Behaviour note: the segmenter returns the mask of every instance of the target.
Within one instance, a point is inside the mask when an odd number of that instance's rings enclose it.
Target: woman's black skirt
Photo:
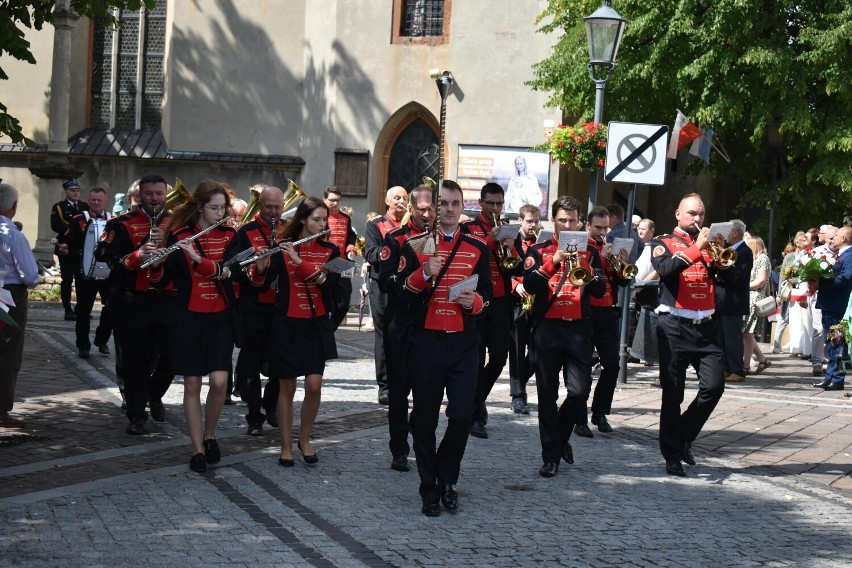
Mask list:
[[[172,360],[173,371],[176,375],[193,376],[203,376],[215,371],[230,371],[234,346],[234,336],[231,317],[228,310],[216,313],[200,313],[180,310],[177,314],[172,336],[173,351]]]
[[[338,357],[335,349],[331,348],[334,344],[333,331],[321,331],[319,319],[282,318],[277,316],[273,323],[269,353],[269,368],[271,377],[288,378],[324,373],[325,361]]]

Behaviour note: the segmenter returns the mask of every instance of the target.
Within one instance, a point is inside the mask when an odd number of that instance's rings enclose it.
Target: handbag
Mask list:
[[[782,282],[778,295],[782,301],[789,301],[791,297],[794,286],[788,281],[786,280]]]
[[[755,303],[755,312],[757,316],[762,317],[766,317],[774,311],[776,307],[776,302],[774,297],[770,296],[766,296]]]

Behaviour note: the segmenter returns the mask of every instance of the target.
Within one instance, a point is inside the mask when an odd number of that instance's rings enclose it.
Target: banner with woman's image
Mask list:
[[[550,157],[548,153],[532,151],[526,148],[471,145],[459,145],[457,172],[457,181],[463,189],[465,209],[472,212],[480,210],[479,201],[481,188],[485,183],[496,182],[505,189],[505,200],[504,213],[516,214],[521,206],[528,203],[537,206],[541,212],[541,219],[548,218]]]

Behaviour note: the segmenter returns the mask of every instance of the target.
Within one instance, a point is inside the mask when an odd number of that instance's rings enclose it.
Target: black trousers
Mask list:
[[[409,374],[405,369],[405,363],[408,359],[408,352],[411,329],[408,318],[409,314],[403,311],[398,311],[393,304],[387,306],[384,319],[383,342],[383,348],[386,355],[386,377],[389,400],[388,412],[389,442],[389,448],[392,456],[409,455],[410,447],[408,442],[409,426],[409,404],[408,399],[411,389]]]
[[[743,320],[744,316],[741,314],[735,314],[731,315],[726,314],[722,315],[715,315],[718,320],[719,340],[719,345],[723,346],[724,357],[723,362],[724,372],[731,373],[745,376],[746,372],[744,363]]]
[[[66,312],[72,311],[71,305],[72,287],[74,279],[76,278],[78,287],[82,278],[79,273],[80,267],[80,261],[78,255],[70,254],[62,255],[57,254],[61,276],[60,295],[63,306]]]
[[[172,322],[177,309],[177,298],[151,292],[137,294],[128,292],[116,306],[116,340],[121,343],[122,363],[122,375],[125,381],[126,413],[130,421],[147,419],[146,405],[149,400],[159,400],[167,391],[174,377],[171,364],[172,340]]]
[[[334,305],[332,312],[332,316],[338,327],[345,321],[350,306],[352,291],[352,281],[348,278],[340,278],[335,288],[333,298]]]
[[[245,385],[240,387],[242,399],[247,403],[248,412],[245,416],[248,425],[262,426],[266,416],[261,409],[276,410],[280,386],[278,377],[270,377],[263,393],[261,386],[261,371],[267,361],[275,309],[275,304],[264,304],[252,301],[245,300],[240,302],[239,307],[243,337],[243,344],[241,348],[238,365],[240,373],[245,379]]]
[[[77,281],[76,328],[76,348],[88,351],[91,347],[89,336],[91,323],[90,316],[96,296],[99,295],[103,306],[95,333],[94,345],[103,345],[108,342],[112,331],[112,322],[109,310],[109,284],[107,280],[101,280],[87,279],[78,274]]]
[[[592,345],[597,350],[602,370],[595,389],[591,408],[593,414],[606,415],[610,413],[619,371],[619,344],[620,308],[610,307],[593,307],[591,308],[592,322]]]
[[[473,407],[478,337],[475,332],[446,333],[415,328],[411,335],[407,369],[409,373],[414,400],[414,409],[411,417],[413,434],[413,445],[421,482],[419,492],[424,501],[435,502],[440,498],[440,483],[456,484],[469,433],[469,423]],[[444,436],[436,451],[436,430],[445,390],[448,402],[446,412],[448,423]]]
[[[388,298],[387,293],[380,291],[377,279],[368,278],[368,287],[370,310],[374,327],[375,339],[375,364],[376,380],[380,394],[388,389],[387,370],[386,357],[384,345],[384,332],[385,326],[384,321]]]
[[[526,386],[534,371],[530,363],[528,354],[529,338],[529,314],[521,309],[519,305],[513,305],[513,316],[514,324],[511,329],[510,338],[509,364],[510,372],[510,393],[512,397],[521,397],[526,401]]]
[[[723,353],[718,341],[718,326],[715,318],[697,326],[669,314],[660,314],[657,328],[660,356],[660,381],[663,393],[661,406],[659,443],[662,454],[666,459],[682,459],[682,447],[685,442],[691,443],[695,440],[724,392]],[[699,384],[698,393],[687,409],[681,415],[681,404],[684,398],[686,368],[691,364],[698,372]]]
[[[543,462],[558,463],[561,457],[561,448],[570,438],[574,425],[583,422],[586,416],[586,404],[591,386],[591,324],[588,319],[570,321],[550,319],[541,319],[536,322],[532,335],[533,357],[538,395],[539,427]],[[565,369],[567,397],[557,409],[559,390],[560,372]]]
[[[510,341],[510,330],[512,323],[512,299],[510,295],[498,298],[492,298],[484,316],[477,321],[477,332],[479,336],[479,364],[474,403],[473,419],[486,420],[483,410],[487,398],[505,366],[509,355]]]
[[[13,409],[17,377],[22,363],[22,357],[28,313],[28,291],[26,286],[22,284],[7,284],[2,287],[10,292],[15,303],[15,307],[10,307],[8,315],[19,325],[19,329],[7,324],[0,329],[0,368],[0,415],[5,415]]]

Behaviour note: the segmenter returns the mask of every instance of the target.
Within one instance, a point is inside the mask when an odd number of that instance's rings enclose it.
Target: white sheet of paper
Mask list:
[[[617,237],[613,239],[612,248],[612,254],[617,256],[623,251],[627,251],[628,255],[631,252],[634,242],[632,238],[621,237]]]
[[[461,292],[472,289],[475,290],[478,283],[478,274],[474,274],[469,277],[452,285],[449,286],[448,293],[448,301],[454,301],[457,299]]]
[[[549,231],[541,230],[543,231],[540,231],[539,235],[536,241],[536,244],[549,241],[551,240],[553,236],[553,232]]]
[[[520,226],[516,224],[512,224],[508,225],[504,225],[500,226],[497,237],[497,241],[501,241],[506,238],[511,238],[513,239],[519,234]]]
[[[11,307],[15,307],[16,305],[13,299],[12,295],[10,291],[4,288],[0,287],[0,302],[5,305]]]
[[[323,264],[324,268],[331,272],[342,274],[350,270],[354,270],[356,263],[342,258],[343,257],[337,257]]]
[[[717,238],[717,235],[721,235],[724,240],[727,240],[732,229],[733,228],[733,224],[729,222],[719,222],[717,223],[712,223],[710,226],[710,232],[709,237],[712,241]]]
[[[559,244],[558,246],[559,250],[567,250],[569,245],[576,245],[577,252],[582,252],[586,251],[588,242],[588,234],[584,231],[564,231],[559,234]]]

